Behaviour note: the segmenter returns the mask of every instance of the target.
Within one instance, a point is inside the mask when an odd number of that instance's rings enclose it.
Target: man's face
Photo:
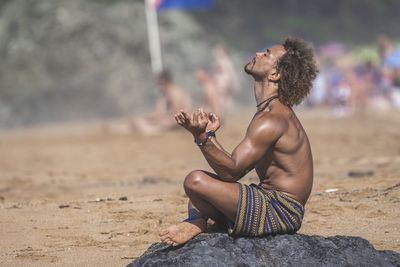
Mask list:
[[[276,64],[279,59],[282,55],[286,53],[285,48],[281,45],[276,45],[272,47],[263,52],[256,52],[256,56],[245,66],[245,72],[255,77],[267,77],[270,71],[276,68]]]

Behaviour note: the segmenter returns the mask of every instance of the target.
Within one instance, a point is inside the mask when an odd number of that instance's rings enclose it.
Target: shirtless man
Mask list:
[[[215,137],[215,133],[219,127],[219,119],[214,113],[206,114],[201,108],[190,116],[183,110],[175,114],[176,121],[192,134],[202,153],[216,174],[198,170],[189,173],[184,182],[184,189],[190,200],[188,207],[188,219],[180,223],[160,231],[160,237],[163,242],[175,246],[186,242],[198,234],[207,230],[207,219],[211,218],[218,226],[227,229],[229,234],[237,236],[260,236],[269,234],[294,233],[300,228],[304,212],[304,207],[311,192],[313,180],[313,165],[310,145],[306,133],[291,107],[300,103],[308,94],[318,71],[315,64],[313,50],[309,44],[298,38],[288,38],[283,45],[276,45],[263,52],[258,52],[251,62],[245,66],[245,71],[255,79],[254,90],[257,110],[247,129],[246,136],[231,154],[224,150]],[[260,184],[247,185],[236,182],[254,167],[260,179]]]

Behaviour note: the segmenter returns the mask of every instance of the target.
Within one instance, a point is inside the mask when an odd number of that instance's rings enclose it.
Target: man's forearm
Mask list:
[[[210,137],[200,148],[205,158],[210,166],[221,179],[225,181],[233,182],[237,181],[240,177],[240,173],[238,173],[237,167],[232,155],[225,150],[223,148],[218,142],[215,137]]]

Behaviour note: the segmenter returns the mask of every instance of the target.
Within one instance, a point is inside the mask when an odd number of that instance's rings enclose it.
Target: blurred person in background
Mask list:
[[[328,95],[328,74],[324,67],[323,69],[322,67],[322,63],[323,65],[321,58],[317,56],[316,60],[317,60],[318,67],[320,71],[314,81],[313,84],[308,100],[308,104],[312,106],[320,106],[326,104],[327,99]]]
[[[382,74],[383,80],[382,84],[384,92],[387,97],[390,101],[391,105],[396,109],[400,110],[400,67],[393,67],[389,68],[384,66],[382,69]]]
[[[348,75],[349,83],[351,88],[350,101],[350,107],[352,112],[360,110],[364,111],[367,109],[369,102],[369,97],[375,83],[378,78],[377,73],[370,62],[363,62],[359,64],[355,64],[352,59],[353,66],[348,70]]]
[[[399,110],[400,110],[400,68],[396,70],[397,72],[397,76],[396,74],[393,80],[392,89],[390,92],[390,96],[392,103],[393,107]]]
[[[352,69],[352,63],[346,53],[338,58],[332,65],[329,69],[328,88],[329,86],[329,102],[333,108],[333,114],[338,117],[348,116],[352,111],[351,108],[351,95],[355,96],[353,91],[353,94],[351,84],[353,80]]]
[[[213,112],[221,118],[223,118],[226,112],[232,109],[234,104],[233,101],[233,94],[239,90],[239,83],[233,67],[232,62],[222,45],[218,45],[213,48],[212,52],[214,59],[214,64],[212,74],[208,73],[205,69],[201,68],[196,69],[193,74],[198,83],[203,87],[203,92],[206,112]]]
[[[164,70],[158,77],[158,83],[161,89],[161,96],[158,100],[154,112],[144,117],[132,119],[131,123],[132,129],[148,135],[157,134],[167,129],[176,127],[176,123],[173,118],[174,113],[182,109],[189,110],[192,106],[192,101],[188,93],[182,88],[174,83],[171,74],[168,70]]]
[[[223,90],[215,81],[210,74],[209,74],[202,68],[197,68],[193,74],[195,78],[202,87],[203,89],[203,95],[206,113],[212,112],[221,118],[223,117],[225,109],[225,102],[226,98]]]
[[[158,100],[154,111],[151,113],[142,117],[135,117],[128,120],[130,121],[119,124],[115,124],[109,127],[108,130],[119,133],[122,133],[126,134],[134,132],[139,132],[148,135],[155,135],[161,133],[166,130],[176,127],[176,123],[173,117],[174,113],[182,109],[189,110],[192,106],[192,100],[188,93],[182,88],[174,83],[171,74],[168,70],[164,70],[159,76],[157,82],[161,89],[161,96]]]
[[[364,87],[368,97],[367,108],[369,110],[377,111],[381,111],[389,109],[391,105],[390,100],[387,94],[386,94],[384,86],[382,86],[382,70],[371,61],[369,60],[365,60],[355,68],[355,74],[359,81],[358,85]]]
[[[383,34],[380,34],[377,39],[378,51],[381,61],[381,63],[385,64],[384,63],[387,59],[393,52],[394,48],[392,43],[390,39],[387,35]]]
[[[220,88],[224,101],[223,105],[224,105],[223,109],[228,111],[233,108],[233,94],[240,90],[238,79],[234,69],[233,64],[231,59],[222,45],[218,44],[213,48],[212,53],[214,57],[213,75],[213,79],[215,82],[217,87]]]
[[[349,65],[347,57],[347,47],[342,43],[336,42],[332,42],[319,46],[317,53],[317,63],[320,69],[320,71],[314,81],[312,89],[308,100],[311,106],[316,106],[325,104],[331,106],[333,109],[334,116],[346,116],[349,112],[349,102],[351,91],[347,76],[351,66]]]
[[[386,35],[382,34],[378,36],[377,42],[380,59],[380,66],[382,78],[381,85],[385,94],[389,99],[393,107],[400,110],[400,48],[393,45],[391,39]]]

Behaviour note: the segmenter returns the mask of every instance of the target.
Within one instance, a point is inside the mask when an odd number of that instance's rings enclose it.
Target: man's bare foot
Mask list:
[[[203,219],[199,219],[188,222],[182,222],[178,224],[169,227],[159,232],[159,234],[161,241],[170,245],[175,246],[185,243],[200,233],[206,231],[206,221]]]

